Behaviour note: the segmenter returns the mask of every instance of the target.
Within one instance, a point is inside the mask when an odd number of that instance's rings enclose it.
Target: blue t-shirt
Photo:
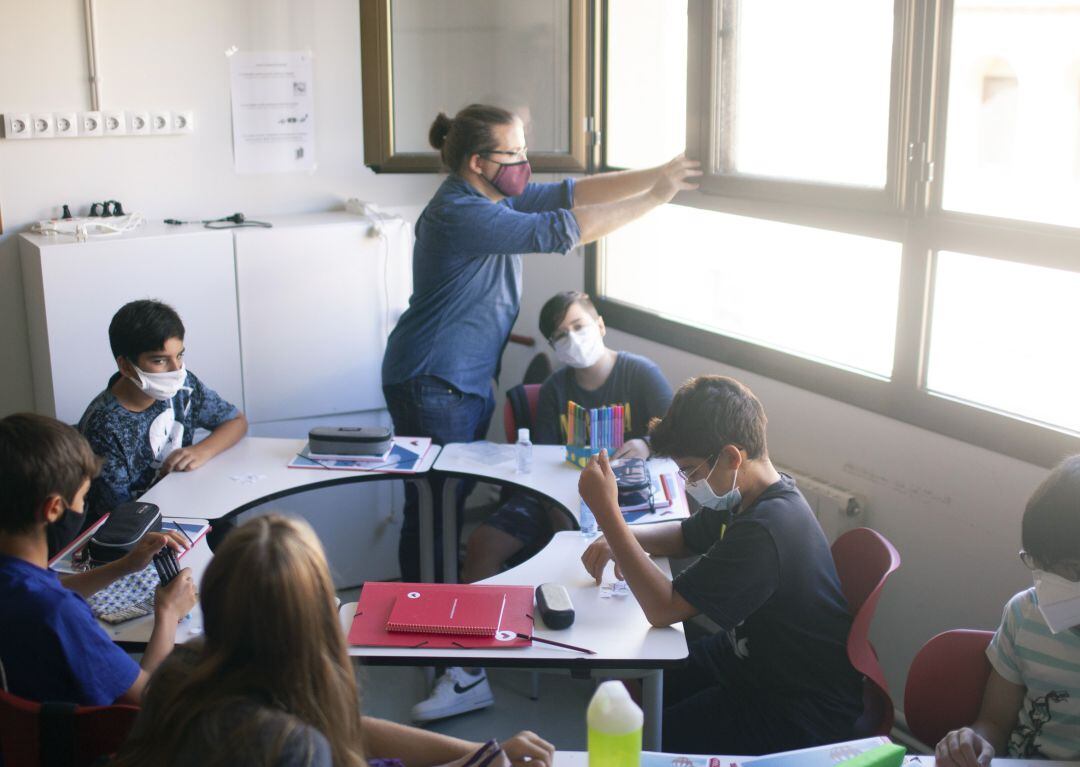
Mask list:
[[[152,484],[163,461],[175,449],[191,445],[196,428],[212,430],[239,415],[239,411],[188,371],[183,388],[170,400],[155,402],[143,412],[133,412],[123,407],[110,390],[120,374],[113,375],[105,389],[89,404],[77,427],[103,461],[101,473],[92,483],[87,498],[87,524],[121,504],[138,498]]]
[[[84,705],[110,705],[131,688],[139,674],[140,667],[109,638],[94,618],[90,608],[82,597],[62,585],[56,573],[16,558],[0,555],[0,643],[0,656],[10,693],[32,701],[68,702]]]
[[[417,221],[413,260],[413,291],[407,308],[389,337],[381,374],[384,386],[401,383],[425,374],[441,378],[462,392],[488,396],[491,379],[497,375],[501,354],[519,311],[522,286],[522,253],[566,253],[580,242],[579,226],[572,212],[574,183],[571,178],[558,183],[529,184],[521,195],[494,203],[457,174],[451,174],[442,184]]]
[[[604,383],[599,388],[589,391],[578,384],[572,367],[564,367],[553,373],[543,384],[540,391],[533,441],[537,444],[566,444],[560,416],[566,413],[568,400],[588,409],[623,403],[630,404],[630,418],[626,425],[624,436],[626,440],[644,437],[647,433],[649,421],[654,417],[664,417],[673,397],[672,388],[657,365],[645,357],[627,352],[618,352],[616,362]]]

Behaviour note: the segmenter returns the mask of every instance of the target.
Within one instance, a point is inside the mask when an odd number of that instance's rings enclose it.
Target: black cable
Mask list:
[[[243,227],[256,227],[271,228],[273,223],[257,221],[250,221],[245,218],[244,214],[239,212],[230,216],[214,219],[191,221],[186,221],[174,219],[165,219],[164,223],[171,225],[177,225],[201,223],[205,228],[212,229],[227,229]]]

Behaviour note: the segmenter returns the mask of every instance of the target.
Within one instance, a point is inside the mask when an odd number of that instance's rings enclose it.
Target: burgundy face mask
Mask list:
[[[527,160],[514,163],[499,163],[499,169],[490,181],[493,187],[506,197],[513,197],[522,193],[531,177],[531,166]]]

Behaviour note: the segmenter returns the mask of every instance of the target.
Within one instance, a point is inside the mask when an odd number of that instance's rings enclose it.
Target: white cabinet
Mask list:
[[[255,423],[382,409],[385,405],[381,387],[381,362],[390,327],[407,303],[412,280],[407,279],[411,239],[409,224],[399,220],[382,222],[383,236],[373,233],[369,224],[355,216],[330,214],[277,220],[273,229],[235,229],[235,246],[242,362],[247,416]]]
[[[185,324],[186,364],[225,399],[244,408],[236,304],[236,287],[232,235],[229,231],[183,230],[161,224],[146,226],[132,233],[77,243],[70,237],[21,235],[20,252],[29,333],[36,411],[76,424],[88,403],[104,388],[117,367],[109,346],[108,327],[112,316],[125,302],[153,297],[174,306]]]

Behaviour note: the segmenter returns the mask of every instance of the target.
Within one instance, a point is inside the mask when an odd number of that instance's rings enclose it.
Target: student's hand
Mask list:
[[[514,767],[521,767],[525,765],[532,767],[551,767],[554,760],[555,746],[530,731],[523,731],[500,743],[502,749]]]
[[[582,556],[581,560],[587,571],[594,578],[597,585],[601,584],[604,571],[608,562],[613,560],[613,554],[609,545],[605,538],[601,536],[591,543]],[[623,580],[622,573],[616,561],[615,566],[615,575],[617,579]]]
[[[613,454],[613,459],[634,458],[648,459],[650,454],[650,449],[647,443],[642,439],[633,439],[623,443],[623,445]]]
[[[987,767],[996,753],[993,746],[972,729],[965,727],[948,733],[937,745],[935,751],[936,767]]]
[[[125,571],[129,573],[139,572],[145,568],[151,563],[153,556],[166,547],[171,548],[179,553],[184,551],[188,546],[187,541],[176,531],[167,531],[162,533],[154,532],[146,533],[136,544],[129,553],[121,559]]]
[[[622,515],[619,509],[617,484],[605,449],[598,454],[591,459],[579,478],[579,492],[582,499],[593,513],[601,529],[606,531],[609,526],[622,521]]]
[[[679,191],[691,191],[698,189],[698,184],[689,180],[702,175],[700,162],[686,159],[685,154],[681,154],[659,168],[659,175],[649,193],[656,200],[661,204],[669,202]]]
[[[176,471],[191,471],[203,465],[208,459],[199,445],[192,445],[187,447],[180,448],[171,452],[161,466],[160,473],[164,475]]]
[[[184,568],[166,587],[158,586],[155,595],[155,616],[159,619],[170,618],[177,621],[181,619],[191,611],[197,603],[198,595],[190,568]]]

